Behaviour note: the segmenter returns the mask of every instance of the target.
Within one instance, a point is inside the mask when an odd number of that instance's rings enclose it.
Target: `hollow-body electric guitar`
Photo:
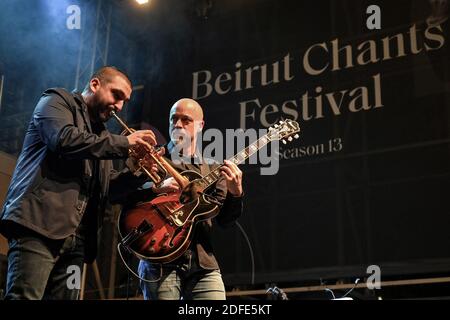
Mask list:
[[[141,203],[130,209],[122,212],[119,217],[118,225],[122,245],[140,259],[144,259],[158,263],[168,263],[180,257],[187,249],[191,242],[194,228],[197,222],[206,220],[215,217],[219,212],[221,204],[215,197],[208,192],[221,176],[219,166],[203,177],[199,173],[192,171],[185,171],[181,173],[189,182],[182,192],[168,195],[163,194],[148,202]],[[268,129],[268,133],[228,160],[238,165],[243,162],[271,141],[280,140],[285,143],[298,137],[300,130],[298,123],[292,120],[284,120]]]

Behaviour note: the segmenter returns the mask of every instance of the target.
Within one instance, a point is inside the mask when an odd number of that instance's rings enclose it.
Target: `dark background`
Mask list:
[[[169,108],[179,98],[192,96],[192,72],[206,69],[217,75],[222,72],[234,73],[236,62],[242,62],[242,70],[250,66],[278,61],[290,53],[295,77],[292,81],[220,95],[214,94],[198,101],[205,109],[206,128],[239,128],[240,102],[257,98],[264,104],[274,103],[280,107],[285,100],[299,99],[308,90],[312,95],[317,85],[323,87],[323,94],[370,84],[372,75],[381,74],[383,107],[355,113],[348,112],[345,100],[341,115],[335,116],[325,107],[325,118],[306,121],[298,120],[302,128],[301,138],[284,148],[318,145],[334,138],[342,138],[344,148],[340,152],[281,160],[278,175],[262,176],[257,165],[244,165],[245,211],[238,224],[226,230],[217,229],[214,239],[226,286],[308,281],[342,278],[367,277],[366,268],[373,264],[380,265],[383,277],[441,273],[450,270],[450,205],[448,199],[450,182],[449,123],[450,91],[449,66],[449,23],[443,24],[445,43],[442,49],[403,57],[335,72],[328,71],[318,76],[309,76],[300,67],[304,51],[314,44],[338,39],[342,45],[358,44],[370,38],[380,44],[383,37],[402,33],[407,37],[409,28],[415,23],[420,30],[419,43],[432,10],[428,0],[405,1],[329,1],[223,0],[201,1],[153,0],[148,6],[139,7],[132,1],[112,1],[107,4],[112,7],[108,62],[127,71],[135,86],[140,86],[123,116],[135,128],[152,126],[159,131],[162,143],[167,136]],[[83,29],[94,34],[87,26],[94,23],[97,1],[45,1],[3,0],[0,5],[0,74],[5,75],[4,93],[0,117],[0,146],[3,151],[18,155],[29,117],[40,95],[47,87],[60,86],[73,89]],[[81,30],[67,30],[65,8],[71,4],[80,4],[86,24]],[[366,7],[371,4],[379,4],[382,14],[382,30],[366,29]],[[107,270],[110,253],[111,222],[104,230],[103,253],[98,260]],[[123,282],[125,272],[119,262],[118,283]],[[111,131],[119,128],[112,122]],[[257,129],[262,124],[251,124]]]

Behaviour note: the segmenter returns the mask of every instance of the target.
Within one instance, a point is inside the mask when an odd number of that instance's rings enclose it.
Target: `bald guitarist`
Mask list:
[[[225,290],[219,266],[211,244],[212,220],[197,222],[191,244],[186,252],[179,258],[167,264],[153,264],[147,260],[141,260],[139,267],[139,276],[145,279],[160,279],[152,283],[141,281],[141,286],[145,299],[160,300],[195,300],[199,299],[214,300],[225,300]],[[197,149],[197,137],[204,127],[203,111],[200,105],[194,100],[185,98],[176,102],[171,109],[169,120],[169,132],[171,140],[167,146],[166,155],[176,156],[178,161],[172,161],[173,167],[180,171],[192,170],[197,172],[203,176],[217,168],[219,164],[208,164]],[[213,195],[221,204],[219,214],[214,218],[219,226],[230,226],[242,213],[242,171],[233,163],[225,160],[224,164],[221,168],[221,177],[213,188]],[[169,178],[158,188],[152,186],[152,193],[156,196],[157,194],[179,192],[181,188],[173,178]]]

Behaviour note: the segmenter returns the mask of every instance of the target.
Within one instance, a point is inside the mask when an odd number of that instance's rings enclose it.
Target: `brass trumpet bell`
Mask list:
[[[163,164],[161,160],[161,156],[158,154],[158,150],[153,147],[149,150],[148,146],[141,145],[132,146],[129,150],[129,156],[134,159],[137,164],[137,170],[145,173],[153,182],[157,187],[168,177],[168,173]],[[128,127],[117,115],[113,110],[111,114],[119,123],[124,129],[121,134],[125,136],[134,133],[136,130]],[[157,167],[157,172],[153,172],[152,167],[155,163]]]

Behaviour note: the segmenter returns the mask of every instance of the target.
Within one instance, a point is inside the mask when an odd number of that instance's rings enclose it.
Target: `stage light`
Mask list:
[[[149,2],[149,0],[136,0],[136,2],[140,5],[141,5],[145,4]]]

